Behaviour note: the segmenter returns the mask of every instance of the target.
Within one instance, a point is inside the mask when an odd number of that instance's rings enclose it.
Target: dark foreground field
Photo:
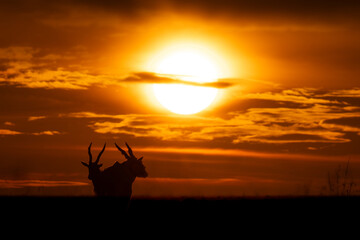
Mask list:
[[[285,216],[308,215],[319,216],[352,215],[360,217],[360,197],[268,197],[216,198],[133,198],[125,211],[121,206],[121,199],[115,198],[81,197],[20,197],[0,197],[0,203],[3,208],[2,213],[11,214],[19,216],[25,215],[50,216],[61,216],[63,215],[81,218],[81,217],[94,216],[116,215],[116,213],[134,216],[175,216],[179,215],[196,216],[203,216],[214,215],[231,217],[250,216],[264,216],[281,215]]]
[[[84,235],[92,236],[107,233],[122,238],[125,231],[136,237],[143,236],[161,236],[172,239],[177,238],[181,235],[187,238],[196,232],[199,239],[211,236],[215,233],[223,239],[239,238],[246,234],[254,237],[259,236],[299,236],[307,237],[315,232],[321,236],[338,232],[343,236],[356,233],[360,222],[360,197],[296,197],[233,198],[133,198],[127,210],[123,210],[119,205],[120,199],[114,198],[79,197],[0,197],[2,226],[0,230],[4,231],[10,230],[10,234],[15,236],[24,233],[35,236],[42,235],[46,237],[63,236],[72,237],[76,231],[80,237]],[[47,235],[50,231],[52,235]]]

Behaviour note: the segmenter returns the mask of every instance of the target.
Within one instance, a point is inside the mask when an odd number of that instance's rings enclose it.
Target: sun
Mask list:
[[[199,46],[189,45],[178,45],[169,49],[168,49],[158,56],[154,65],[156,73],[170,75],[177,79],[190,82],[202,83],[218,81],[219,76],[219,67],[216,63],[215,57],[209,50]],[[217,95],[218,89],[209,87],[195,86],[188,84],[153,84],[153,90],[156,98],[160,103],[160,104],[173,113],[186,115],[198,113],[208,107],[213,102]]]

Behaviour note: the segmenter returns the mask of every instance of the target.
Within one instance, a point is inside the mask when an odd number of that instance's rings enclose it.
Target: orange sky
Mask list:
[[[0,194],[68,194],[73,195],[92,194],[86,171],[80,162],[87,159],[87,146],[92,141],[96,152],[105,141],[109,146],[102,158],[105,167],[111,166],[116,160],[122,161],[120,154],[111,147],[115,141],[122,145],[126,140],[142,156],[149,172],[149,178],[137,180],[134,186],[134,195],[170,196],[197,195],[201,196],[327,194],[327,175],[350,159],[351,173],[354,181],[360,180],[360,67],[360,38],[358,13],[360,8],[358,1],[318,1],[312,4],[301,1],[270,1],[259,0],[248,3],[241,1],[172,1],[168,0],[146,1],[64,1],[60,3],[38,0],[0,2],[0,153]],[[157,103],[149,87],[154,83],[175,83],[177,79],[157,75],[150,62],[171,46],[184,43],[197,45],[209,50],[221,70],[218,82],[210,86],[219,89],[219,94],[212,106],[197,114],[185,116],[172,113]]]

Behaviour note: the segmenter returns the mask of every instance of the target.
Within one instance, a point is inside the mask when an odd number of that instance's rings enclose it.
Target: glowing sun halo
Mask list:
[[[218,69],[211,56],[207,52],[197,48],[192,48],[186,47],[167,52],[164,54],[156,61],[155,68],[156,73],[161,74],[166,74],[171,75],[181,80],[200,83],[213,82],[217,80],[218,76]],[[214,88],[188,85],[186,84],[153,84],[153,90],[157,99],[165,108],[174,113],[187,115],[197,113],[208,107],[214,100],[219,89]]]

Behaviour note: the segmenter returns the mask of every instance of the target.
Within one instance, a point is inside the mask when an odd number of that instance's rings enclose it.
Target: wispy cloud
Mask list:
[[[45,69],[41,70],[34,70],[31,65],[27,68],[23,64],[21,69],[13,64],[10,64],[10,68],[5,71],[0,72],[0,81],[10,84],[15,84],[30,88],[64,89],[86,89],[93,85],[100,85],[104,86],[109,85],[117,85],[121,86],[125,84],[152,84],[156,83],[161,84],[181,84],[201,87],[222,88],[227,88],[236,84],[233,82],[229,82],[221,81],[205,83],[200,83],[182,80],[181,79],[182,76],[174,75],[159,75],[155,73],[145,72],[131,73],[129,76],[123,77],[111,75],[95,75],[87,72],[66,70],[61,68],[54,70]]]
[[[65,70],[60,68],[55,70],[35,70],[31,69],[19,70],[13,68],[6,71],[0,74],[0,81],[15,85],[19,85],[24,87],[33,88],[61,89],[85,89],[91,85],[100,81],[97,77],[84,73],[76,71],[71,71]]]
[[[266,105],[257,104],[243,110],[228,112],[220,116],[199,116],[195,115],[183,116],[168,114],[107,114],[92,112],[78,112],[57,114],[61,118],[79,118],[86,119],[85,124],[97,134],[106,134],[114,136],[125,135],[144,138],[154,138],[166,141],[176,141],[199,142],[226,139],[234,144],[247,143],[281,144],[296,143],[308,143],[309,147],[313,143],[346,143],[352,141],[350,133],[360,134],[359,118],[360,114],[360,107],[352,96],[352,102],[347,101],[344,95],[354,94],[355,89],[328,91],[306,88],[302,89],[298,88],[273,92],[253,93],[241,95],[239,105],[243,99],[255,102],[259,100],[267,100]],[[40,135],[55,136],[62,133],[58,130],[41,131],[24,134],[40,136]],[[24,133],[12,130],[2,129],[0,135],[15,135]],[[27,121],[33,121],[46,118],[46,116],[30,116]]]
[[[68,181],[59,181],[39,180],[8,180],[0,179],[0,188],[13,188],[34,187],[57,187],[78,186],[85,186],[89,184],[84,182]]]
[[[7,121],[3,123],[5,124],[3,125],[10,126],[15,126],[15,123],[8,121]]]
[[[61,132],[52,130],[48,130],[37,132],[23,132],[17,131],[6,129],[0,129],[0,136],[13,135],[36,135],[34,136],[46,135],[50,136],[57,135],[61,134]]]
[[[315,90],[303,89],[294,89],[276,93],[250,94],[245,97],[271,100],[275,102],[289,101],[302,104],[302,107],[292,107],[250,108],[242,112],[229,112],[226,118],[216,117],[182,116],[166,115],[151,115],[131,114],[117,115],[99,114],[88,112],[80,112],[63,115],[61,117],[88,118],[92,119],[88,126],[97,133],[104,134],[124,134],[139,137],[149,137],[165,140],[188,141],[200,141],[224,138],[231,138],[233,143],[251,142],[256,143],[343,143],[351,141],[345,133],[349,132],[360,133],[360,127],[356,125],[342,124],[330,120],[344,118],[353,119],[359,116],[360,108],[350,105],[346,102],[326,99],[317,96]]]
[[[3,135],[18,135],[23,133],[20,132],[6,129],[0,129],[0,136]]]
[[[251,93],[243,95],[242,97],[246,99],[259,99],[275,101],[282,102],[291,102],[303,104],[344,104],[344,102],[339,102],[338,100],[334,100],[324,99],[322,95],[318,95],[316,92],[316,89],[306,88],[298,88],[294,89],[290,89],[284,90],[278,93],[271,92],[259,93]]]
[[[170,153],[175,154],[184,154],[186,155],[191,154],[195,155],[218,156],[246,157],[251,158],[272,159],[276,159],[297,160],[304,161],[308,160],[313,161],[332,161],[337,162],[343,160],[343,156],[323,156],[319,155],[299,154],[278,153],[264,152],[235,149],[213,148],[185,148],[163,147],[148,147],[136,148],[136,147],[132,150],[143,153],[159,153],[166,154]],[[171,160],[167,159],[166,161],[185,161],[182,159],[175,159]],[[114,152],[118,149],[113,148]],[[203,158],[200,162],[204,162]],[[353,160],[357,161],[360,159],[355,159]],[[214,160],[211,161],[214,162]]]
[[[145,83],[172,84],[183,84],[187,85],[204,87],[221,88],[227,88],[232,86],[236,84],[232,82],[219,81],[215,82],[200,83],[182,80],[181,78],[184,77],[193,77],[191,76],[176,75],[168,74],[159,74],[152,72],[137,72],[132,74],[128,77],[121,79],[122,82],[139,83]]]
[[[351,98],[359,98],[360,96],[360,88],[354,88],[352,89],[343,89],[331,91],[326,92],[321,95],[323,97],[334,97]]]
[[[59,131],[53,131],[47,130],[45,131],[38,132],[36,133],[32,133],[32,135],[36,135],[37,136],[42,135],[46,135],[51,136],[61,134]]]
[[[278,112],[276,116],[268,116],[272,113],[271,109],[264,109],[260,112],[250,110],[244,114],[240,113],[233,113],[232,119],[210,118],[200,118],[188,117],[180,120],[175,117],[168,117],[164,116],[160,119],[153,116],[125,116],[117,121],[97,121],[89,125],[95,132],[103,134],[125,134],[137,137],[152,137],[164,140],[172,140],[183,141],[181,140],[194,141],[213,140],[217,138],[232,138],[234,143],[247,142],[280,143],[303,142],[322,142],[337,143],[351,141],[345,137],[344,131],[360,131],[360,129],[356,128],[343,127],[338,125],[325,124],[320,121],[324,118],[318,114],[317,118],[309,119],[310,115],[318,110],[315,108],[310,111],[292,111],[288,109],[282,109],[284,112]],[[300,115],[304,116],[308,114],[307,119],[303,119],[299,120],[296,116]],[[290,115],[294,112],[294,116]]]
[[[64,89],[85,89],[95,83],[101,82],[97,75],[90,74],[86,71],[82,71],[78,69],[72,69],[68,67],[61,67],[57,64],[53,63],[59,60],[69,60],[69,54],[65,53],[61,55],[50,54],[46,55],[39,54],[39,49],[28,47],[9,47],[7,48],[0,48],[0,82],[8,84],[31,88]]]
[[[29,118],[28,116],[28,121],[33,121],[37,120],[44,119],[47,117],[45,116],[30,116]]]
[[[87,70],[78,69],[74,69],[67,67],[52,66],[51,61],[64,60],[68,60],[72,57],[66,54],[60,55],[49,54],[44,56],[38,56],[39,50],[29,47],[9,47],[7,48],[0,48],[0,82],[13,85],[19,85],[23,87],[34,88],[59,89],[86,89],[93,85],[99,85],[103,86],[112,85],[137,84],[151,84],[155,83],[164,84],[183,84],[202,87],[223,88],[234,86],[236,81],[231,81],[223,79],[216,82],[200,83],[182,80],[186,77],[188,78],[193,76],[186,76],[166,74],[159,74],[152,72],[138,72],[130,73],[124,76],[111,75],[105,74],[95,74],[91,73]]]

